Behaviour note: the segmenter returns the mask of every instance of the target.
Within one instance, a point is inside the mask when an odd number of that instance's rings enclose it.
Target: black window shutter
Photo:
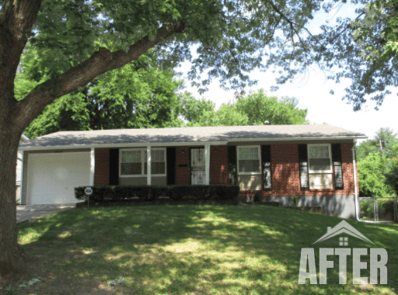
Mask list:
[[[332,147],[332,156],[334,168],[335,180],[335,188],[338,189],[343,189],[344,187],[343,177],[342,166],[341,144],[332,144],[331,149]]]
[[[168,147],[167,149],[166,162],[167,160],[166,166],[167,164],[167,183],[168,185],[172,185],[176,184],[176,148],[174,147]]]
[[[309,185],[308,166],[308,157],[307,144],[299,144],[298,147],[299,160],[300,178],[301,189],[309,189]]]
[[[109,162],[110,160],[109,167],[109,184],[112,185],[118,185],[119,183],[119,149],[110,149],[109,152]]]
[[[237,151],[236,146],[229,146],[227,147],[228,155],[228,162],[229,180],[229,184],[237,185],[238,184],[237,173]]]
[[[261,148],[262,168],[262,177],[263,189],[267,190],[271,190],[272,189],[271,172],[271,146],[269,145],[262,145]]]

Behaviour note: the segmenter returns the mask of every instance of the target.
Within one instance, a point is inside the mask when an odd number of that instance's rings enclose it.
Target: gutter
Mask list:
[[[25,141],[30,139],[26,136],[27,135],[22,134],[22,136],[21,136],[24,142]]]

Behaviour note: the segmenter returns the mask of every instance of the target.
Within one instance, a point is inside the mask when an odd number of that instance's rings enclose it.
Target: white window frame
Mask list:
[[[308,173],[311,174],[327,174],[332,173],[333,175],[333,166],[331,150],[331,144],[309,144],[307,145],[308,163]],[[310,151],[310,147],[314,147],[315,146],[327,146],[328,148],[330,163],[330,168],[329,170],[315,171],[311,170],[311,164]]]
[[[257,145],[253,146],[237,146],[237,169],[238,175],[261,175],[261,161],[262,163],[261,156],[261,147],[260,145]],[[259,172],[238,172],[240,171],[239,162],[239,150],[243,148],[257,148],[258,152],[259,164]]]
[[[144,169],[145,171],[144,165],[146,162],[145,152],[148,150],[145,148],[131,148],[127,149],[119,149],[119,177],[146,177],[147,175],[148,174],[144,174]],[[134,175],[133,174],[127,175],[123,175],[121,174],[122,156],[122,152],[125,151],[140,151],[141,153],[141,173],[139,176],[138,174]],[[163,174],[152,174],[150,175],[156,177],[167,176],[167,161],[166,148],[151,148],[151,152],[157,150],[163,150],[164,152],[165,173]]]

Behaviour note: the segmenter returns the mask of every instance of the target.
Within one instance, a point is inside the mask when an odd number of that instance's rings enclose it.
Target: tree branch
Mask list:
[[[105,48],[101,48],[97,51],[89,58],[81,64],[69,70],[56,79],[49,80],[39,85],[28,94],[23,100],[18,102],[19,112],[17,121],[26,128],[42,111],[45,107],[56,99],[73,91],[85,85],[101,74],[121,67],[134,60],[158,43],[177,32],[182,32],[185,27],[186,23],[177,23],[176,25],[169,23],[158,29],[155,40],[150,40],[147,36],[130,46],[128,51],[120,50],[113,53],[109,50]]]
[[[14,98],[14,82],[16,73],[20,60],[21,55],[28,39],[23,37],[30,31],[36,19],[41,4],[41,0],[7,0],[2,3],[0,14],[0,101],[2,102],[0,110],[0,125],[13,116],[16,102]]]
[[[291,31],[292,31],[291,35],[293,46],[294,44],[293,36],[294,36],[293,32],[297,35],[301,43],[303,43],[303,42],[300,36],[298,31],[294,28],[294,23],[283,14],[275,4],[271,1],[269,1],[269,2],[274,10],[284,19],[290,24]]]

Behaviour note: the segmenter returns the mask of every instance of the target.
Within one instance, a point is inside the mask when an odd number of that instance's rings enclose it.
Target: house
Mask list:
[[[20,199],[21,195],[21,178],[22,160],[22,154],[19,150],[17,157],[16,170],[16,198],[17,200]],[[29,138],[23,134],[22,135],[20,140],[20,144],[21,143],[26,141],[30,139]]]
[[[321,205],[327,214],[349,218],[354,218],[358,183],[354,183],[354,157],[353,148],[357,139],[365,139],[365,135],[329,125],[321,125],[280,125],[170,128],[102,130],[92,131],[64,131],[42,136],[20,144],[20,150],[23,154],[23,173],[22,203],[31,204],[72,203],[77,202],[74,196],[74,187],[90,185],[110,185],[226,184],[238,184],[241,190],[240,197],[244,200],[259,191],[265,200],[280,201],[282,205],[288,205],[292,196],[300,196],[300,205]]]

